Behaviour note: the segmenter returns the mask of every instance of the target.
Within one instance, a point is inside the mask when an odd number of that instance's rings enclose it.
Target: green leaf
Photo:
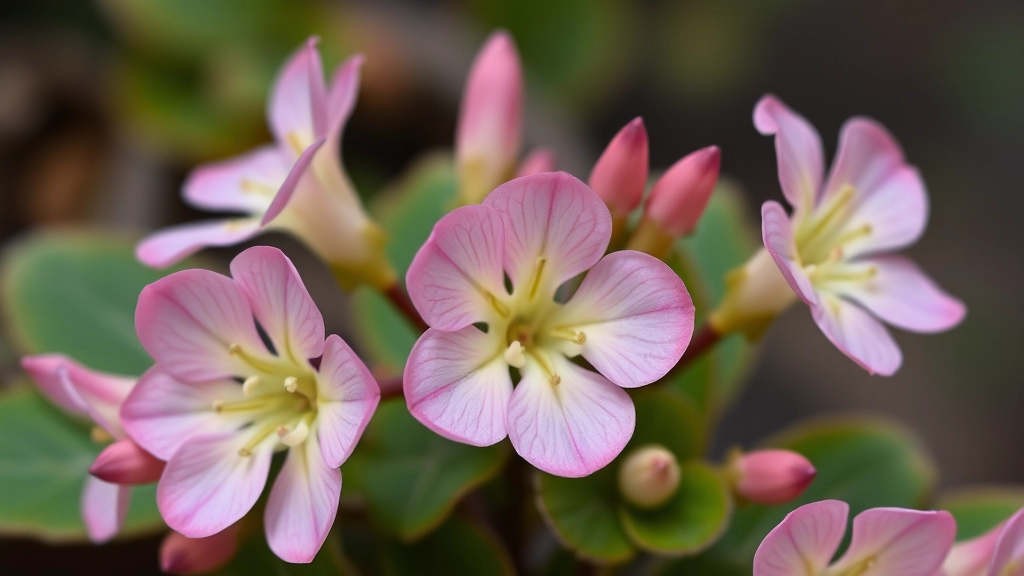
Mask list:
[[[948,510],[957,520],[957,540],[962,541],[981,535],[1007,519],[1024,506],[1024,487],[981,487],[961,489],[944,495],[936,505],[936,509]]]
[[[359,573],[343,554],[336,531],[332,531],[314,560],[308,564],[291,564],[280,559],[269,549],[262,529],[249,534],[234,557],[228,564],[213,572],[214,576],[249,576],[255,574],[272,574],[276,576],[352,576]]]
[[[713,544],[723,533],[728,524],[732,509],[732,501],[728,487],[718,472],[707,464],[695,460],[682,464],[679,488],[672,500],[654,510],[641,510],[625,504],[620,505],[620,517],[627,534],[641,547],[657,554],[684,555],[695,554]]]
[[[412,545],[390,540],[386,546],[385,565],[384,573],[396,576],[463,576],[512,576],[515,572],[511,559],[497,538],[485,528],[460,516],[454,516],[432,533]]]
[[[450,441],[427,429],[410,415],[402,399],[392,399],[381,404],[364,434],[357,449],[342,468],[346,491],[350,496],[357,493],[365,497],[375,520],[405,540],[412,540],[422,536],[442,523],[463,495],[494,477],[501,468],[508,455],[507,445],[503,444],[481,448]]]
[[[88,428],[64,415],[26,385],[15,388],[0,395],[0,533],[32,536],[52,541],[79,541],[88,539],[80,514],[80,501],[89,467],[103,447],[91,440]],[[156,506],[155,485],[134,488],[128,517],[121,535],[129,535],[153,531],[164,526]]]
[[[697,457],[702,453],[704,440],[699,417],[691,402],[686,398],[667,389],[651,389],[638,392],[633,398],[636,411],[636,428],[628,446],[623,450],[623,454],[627,454],[633,449],[652,444],[663,446],[673,453],[680,462]]]
[[[573,550],[580,556],[602,563],[620,563],[629,560],[634,554],[635,550],[618,518],[618,491],[616,477],[616,466],[610,465],[586,477],[580,478],[564,478],[537,471],[536,482],[539,507],[546,521],[565,546]]]

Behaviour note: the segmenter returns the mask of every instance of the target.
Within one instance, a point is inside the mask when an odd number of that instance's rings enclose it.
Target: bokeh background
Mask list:
[[[652,165],[662,169],[691,150],[715,143],[723,149],[723,171],[741,183],[753,221],[760,203],[779,194],[772,141],[755,133],[750,118],[754,103],[765,92],[774,92],[818,126],[831,157],[842,121],[857,113],[872,116],[893,130],[928,183],[932,204],[930,225],[922,241],[909,251],[944,287],[968,303],[968,318],[956,331],[936,336],[897,334],[906,361],[893,378],[870,377],[834,349],[818,331],[804,307],[794,307],[773,326],[745,395],[723,420],[718,449],[747,444],[803,416],[841,412],[870,412],[898,418],[919,434],[939,465],[942,485],[1024,482],[1024,387],[1019,368],[1024,340],[1024,224],[1024,4],[1018,1],[864,0],[857,2],[786,0],[637,1],[633,0],[453,0],[449,2],[269,0],[37,0],[0,2],[0,240],[5,244],[39,227],[101,225],[140,235],[157,227],[202,217],[179,201],[181,179],[198,162],[238,153],[268,139],[263,116],[265,93],[281,61],[310,34],[319,34],[329,67],[357,50],[367,56],[359,104],[344,137],[345,162],[361,193],[372,197],[425,152],[451,147],[460,89],[474,52],[493,27],[508,28],[517,40],[527,77],[526,143],[554,147],[560,168],[584,178],[610,136],[636,115],[643,116],[650,135]],[[0,567],[32,567],[35,573],[150,573],[158,540],[53,550],[27,540],[0,540]],[[308,256],[299,269],[324,278],[308,281],[332,331],[345,332],[346,311],[342,295]],[[11,346],[0,341],[0,370],[8,381],[19,370]],[[293,255],[304,251],[285,237],[260,240],[287,246]]]

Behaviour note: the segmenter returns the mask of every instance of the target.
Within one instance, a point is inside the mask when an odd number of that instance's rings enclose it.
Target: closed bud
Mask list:
[[[555,152],[549,148],[539,148],[530,152],[520,164],[516,174],[516,178],[542,173],[555,171],[556,163],[556,159]]]
[[[648,138],[642,118],[637,117],[620,130],[611,141],[596,163],[591,173],[588,184],[608,206],[614,221],[618,226],[640,204],[647,181],[649,168],[649,157]]]
[[[238,548],[238,523],[216,534],[203,538],[188,538],[174,531],[167,534],[160,547],[160,564],[163,572],[182,575],[198,574],[208,572],[224,565],[233,558]]]
[[[659,445],[649,445],[637,449],[627,456],[620,467],[618,477],[619,490],[628,502],[640,508],[650,509],[658,507],[672,498],[678,489],[681,473],[679,465],[673,453]]]
[[[799,497],[815,478],[816,470],[806,458],[792,451],[772,449],[756,451],[746,454],[738,454],[731,459],[730,466],[734,490],[741,497],[751,502],[766,505],[773,505],[785,503]]]
[[[90,467],[89,472],[97,478],[109,483],[125,485],[148,484],[159,480],[166,464],[142,448],[130,439],[126,438],[113,443],[102,451]]]
[[[718,179],[720,164],[720,151],[715,145],[694,152],[684,157],[667,170],[654,185],[645,207],[645,217],[659,224],[663,230],[674,237],[682,236],[690,233],[703,213]]]

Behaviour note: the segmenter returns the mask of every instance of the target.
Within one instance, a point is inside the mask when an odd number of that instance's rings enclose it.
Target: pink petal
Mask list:
[[[90,474],[104,481],[124,485],[148,484],[158,481],[164,468],[164,462],[158,459],[127,437],[109,445],[99,454],[89,469]]]
[[[443,332],[429,328],[415,344],[406,363],[403,381],[405,398],[411,414],[433,431],[451,440],[479,446],[493,445],[508,435],[505,421],[512,389],[508,366],[502,355],[503,349],[497,336],[484,333],[472,325],[455,332]]]
[[[195,384],[180,382],[163,371],[159,366],[155,366],[143,375],[122,406],[120,416],[123,425],[131,438],[146,450],[162,460],[168,460],[182,444],[194,436],[223,432],[239,428],[248,422],[242,412],[232,416],[227,413],[217,413],[214,409],[214,401],[232,402],[245,400],[241,385],[228,379]]]
[[[988,576],[1024,576],[1024,509],[1020,509],[1006,523],[998,538],[988,572]]]
[[[159,268],[170,266],[204,248],[235,245],[249,239],[260,232],[261,226],[259,218],[239,218],[235,219],[207,221],[171,227],[152,234],[143,239],[136,247],[136,258],[148,266]]]
[[[171,528],[190,538],[206,537],[218,533],[233,524],[247,513],[257,501],[266,483],[276,435],[272,434],[245,457],[238,453],[249,438],[240,431],[208,435],[194,436],[184,443],[169,460],[157,489],[157,503],[163,518]]]
[[[58,354],[46,354],[21,358],[21,366],[33,379],[44,394],[52,401],[62,408],[74,414],[86,415],[116,438],[123,438],[124,432],[118,418],[118,410],[134,384],[134,379],[114,375],[87,369],[68,357]]]
[[[370,420],[380,400],[380,388],[365,365],[346,343],[338,335],[331,335],[327,339],[318,377],[318,440],[322,449],[322,459],[332,468],[338,467],[348,458]]]
[[[824,169],[823,149],[818,133],[808,121],[794,112],[773,95],[766,95],[757,103],[754,113],[754,125],[760,133],[766,135],[774,135],[778,166],[778,176],[784,195],[796,211],[807,211],[814,207],[822,184]]]
[[[848,120],[842,127],[836,157],[823,192],[822,201],[846,186],[851,186],[858,191],[870,191],[875,189],[905,164],[903,153],[895,139],[882,125],[871,119],[862,117],[855,117]]]
[[[538,148],[531,151],[520,164],[515,177],[521,177],[548,172],[554,171],[556,164],[556,154],[551,148]]]
[[[717,183],[720,169],[721,152],[717,146],[710,146],[688,154],[670,167],[655,183],[645,205],[644,212],[645,217],[659,225],[661,229],[674,237],[684,236],[692,232],[705,210]]]
[[[246,295],[257,320],[275,346],[278,355],[289,357],[294,363],[302,365],[312,358],[320,357],[324,352],[325,331],[323,317],[310,296],[292,262],[276,247],[258,246],[247,249],[232,260],[230,267],[232,277]]]
[[[344,128],[355,106],[360,86],[360,72],[364,59],[362,55],[354,55],[337,67],[333,75],[327,100],[328,120],[327,143],[327,154],[336,161],[340,161],[341,155],[340,149]]]
[[[857,231],[869,225],[870,233],[853,239],[842,246],[845,258],[853,258],[860,255],[894,250],[914,243],[924,231],[928,215],[928,198],[924,183],[916,169],[909,166],[903,166],[895,171],[873,189],[858,190],[854,206],[844,231]]]
[[[821,301],[811,307],[813,317],[821,330],[838,349],[870,373],[889,376],[896,372],[902,361],[902,356],[899,348],[885,327],[876,319],[860,307],[843,299],[830,295],[823,295]]]
[[[433,328],[446,331],[458,330],[475,322],[493,322],[496,317],[494,299],[507,300],[502,267],[504,233],[502,222],[497,212],[487,206],[474,205],[460,208],[446,215],[436,224],[430,237],[417,253],[407,273],[406,281],[411,299],[424,320]]]
[[[126,517],[132,488],[108,483],[90,476],[86,480],[82,496],[81,507],[82,516],[90,540],[95,543],[101,543],[109,541],[120,531]]]
[[[678,362],[689,343],[694,328],[694,306],[683,282],[666,264],[650,255],[634,251],[618,251],[605,256],[588,274],[572,298],[551,321],[555,329],[584,332],[585,340],[580,349],[581,353],[597,370],[614,383],[624,387],[642,386],[660,379]]]
[[[303,178],[314,177],[309,168],[319,150],[325,142],[325,138],[319,138],[301,152],[271,203],[262,217],[261,224],[265,226],[279,216],[299,190],[299,185]]]
[[[862,282],[842,282],[835,285],[834,290],[858,302],[883,321],[903,329],[919,332],[936,332],[946,330],[958,324],[964,317],[966,310],[962,302],[944,292],[910,260],[901,256],[886,256],[858,261],[856,265],[873,267],[877,272],[869,279]]]
[[[320,57],[317,47],[318,39],[312,36],[306,44],[290,57],[276,79],[268,104],[268,122],[279,145],[292,151],[297,156],[302,150],[302,146],[296,147],[297,142],[308,143],[324,135],[327,130],[327,96],[323,78],[323,71]]]
[[[289,450],[287,458],[272,487],[265,512],[265,531],[269,546],[276,555],[287,562],[308,563],[312,561],[323,544],[335,520],[342,486],[341,471],[324,462],[315,435],[311,434],[305,442]]]
[[[276,145],[266,145],[237,157],[200,166],[190,173],[183,187],[183,195],[188,204],[206,210],[258,213],[265,211],[288,174],[291,159],[283,155]]]
[[[646,187],[649,173],[649,149],[647,133],[642,118],[637,117],[621,129],[613,138],[595,164],[588,180],[588,184],[618,218],[624,218],[640,204]]]
[[[596,194],[576,178],[563,172],[534,175],[513,180],[498,187],[485,199],[484,204],[498,211],[504,225],[505,235],[504,268],[514,286],[537,281],[535,275],[541,261],[544,279],[538,292],[540,298],[550,298],[561,284],[595,265],[605,252],[611,237],[611,216],[609,210]]]
[[[516,387],[510,401],[507,421],[510,440],[518,453],[532,465],[548,473],[565,477],[583,477],[603,468],[619,454],[631,437],[635,426],[635,412],[632,401],[626,392],[600,375],[577,366],[559,355],[551,358],[554,370],[561,380],[554,385],[545,370],[531,360],[522,371],[522,379]]]
[[[785,519],[768,534],[759,546],[754,557],[753,576],[788,576],[801,575],[818,576],[825,568],[840,545],[846,530],[849,507],[845,502],[834,500],[825,500],[801,506],[788,514]]]
[[[783,208],[778,202],[768,201],[762,205],[762,228],[763,242],[785,278],[787,282],[797,295],[807,304],[814,305],[818,302],[818,298],[809,279],[802,268],[796,248],[791,221]]]
[[[135,322],[138,335],[143,346],[162,368],[176,378],[191,383],[252,374],[252,368],[228,349],[235,343],[246,353],[255,356],[270,357],[256,330],[249,301],[239,285],[225,276],[207,270],[193,269],[175,273],[145,287],[139,297]]]
[[[987,574],[986,570],[991,562],[996,545],[1005,525],[1005,521],[986,533],[973,539],[954,544],[943,564],[941,576],[983,576]],[[1000,576],[997,571],[995,576]]]
[[[875,508],[863,512],[854,518],[852,540],[846,552],[830,569],[837,574],[870,561],[872,576],[935,576],[953,543],[956,532],[956,524],[952,516],[946,511],[922,511],[893,508]]]

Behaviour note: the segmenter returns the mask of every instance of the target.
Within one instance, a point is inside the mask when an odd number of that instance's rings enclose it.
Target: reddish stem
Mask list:
[[[662,382],[666,381],[683,370],[690,364],[704,353],[710,349],[721,339],[722,335],[713,328],[710,323],[705,322],[693,337],[686,350],[678,362],[666,375],[662,380]]]
[[[427,331],[428,326],[421,317],[404,289],[396,282],[383,292],[391,302],[410,322],[415,327],[421,332]]]

